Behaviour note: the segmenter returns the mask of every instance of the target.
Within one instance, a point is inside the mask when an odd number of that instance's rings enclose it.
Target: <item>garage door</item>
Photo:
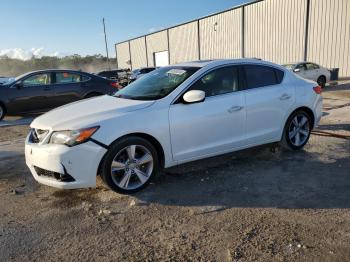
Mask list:
[[[155,52],[154,55],[154,63],[156,67],[160,67],[169,65],[169,52],[167,51],[163,51],[161,52]]]

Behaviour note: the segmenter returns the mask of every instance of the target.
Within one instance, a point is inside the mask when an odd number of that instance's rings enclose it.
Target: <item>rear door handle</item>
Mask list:
[[[287,100],[291,98],[292,97],[288,94],[283,94],[280,98],[280,100]]]
[[[49,86],[45,86],[44,89],[46,91],[50,90],[51,88]]]
[[[229,111],[227,112],[231,113],[239,111],[243,109],[243,106],[233,106],[227,110]]]

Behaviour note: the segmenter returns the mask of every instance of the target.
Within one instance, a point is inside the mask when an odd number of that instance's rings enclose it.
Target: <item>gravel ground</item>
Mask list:
[[[167,170],[161,175],[144,191],[132,196],[123,196],[106,189],[99,180],[97,189],[63,191],[39,185],[34,181],[25,165],[22,151],[13,146],[14,154],[0,154],[0,261],[78,261],[261,261],[350,261],[350,140],[313,135],[305,149],[299,152],[271,151],[268,145],[191,163]],[[319,129],[350,135],[350,106],[343,106],[350,102],[350,91],[346,89],[328,89],[333,91],[325,92],[325,114]],[[9,141],[24,139],[29,126],[0,127],[0,150],[9,151]]]

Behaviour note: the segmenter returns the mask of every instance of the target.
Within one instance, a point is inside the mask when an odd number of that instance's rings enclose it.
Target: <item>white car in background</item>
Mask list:
[[[292,63],[283,65],[283,66],[292,71],[301,77],[307,79],[317,82],[321,87],[325,87],[326,83],[330,82],[331,73],[328,69],[317,64],[310,62],[301,62],[297,63]]]
[[[254,59],[198,61],[159,68],[117,92],[114,96],[102,96],[73,103],[53,110],[35,119],[31,125],[32,129],[25,142],[26,163],[37,181],[43,184],[64,189],[95,187],[97,174],[114,191],[122,193],[133,193],[145,187],[161,169],[192,161],[269,143],[278,142],[292,150],[301,149],[308,141],[311,130],[319,123],[322,113],[322,103],[321,88],[310,81],[302,79],[283,67],[275,64]]]

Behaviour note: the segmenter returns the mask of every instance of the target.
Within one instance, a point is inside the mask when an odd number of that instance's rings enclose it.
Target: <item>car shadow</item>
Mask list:
[[[278,150],[274,153],[270,151],[268,146],[259,147],[221,156],[194,162],[165,170],[161,176],[150,187],[135,195],[141,202],[156,203],[164,205],[191,206],[206,207],[203,212],[218,211],[229,208],[285,208],[289,209],[326,208],[350,208],[350,159],[349,155],[350,141],[337,145],[337,153],[330,146],[330,155],[324,156],[322,152],[313,152],[313,148],[295,152],[289,152]],[[321,143],[319,138],[314,138],[314,143]]]

